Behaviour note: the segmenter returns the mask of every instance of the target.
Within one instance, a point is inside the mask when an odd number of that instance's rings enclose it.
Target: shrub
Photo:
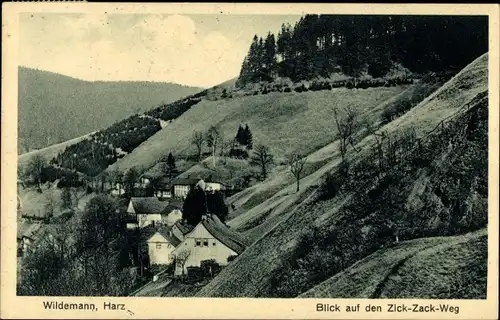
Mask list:
[[[229,157],[235,158],[246,159],[249,157],[248,153],[246,150],[240,149],[231,149],[229,153]]]
[[[194,283],[199,282],[203,280],[203,274],[201,268],[196,266],[191,266],[186,268],[187,270],[187,277],[186,281],[189,283]]]
[[[211,260],[205,260],[201,261],[200,266],[201,271],[203,279],[204,278],[212,278],[218,274],[221,270],[221,266],[213,259],[209,259]]]
[[[325,200],[330,199],[334,197],[338,194],[342,187],[344,180],[339,173],[328,173],[327,174],[320,187],[320,199]]]

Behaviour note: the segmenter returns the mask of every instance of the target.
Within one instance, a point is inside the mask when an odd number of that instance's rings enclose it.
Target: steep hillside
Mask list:
[[[298,297],[306,298],[411,298],[416,296],[428,299],[450,299],[466,297],[476,299],[486,297],[487,231],[483,230],[462,236],[427,238],[402,242],[396,246],[380,250],[303,294]]]
[[[292,183],[266,200],[258,203],[228,223],[233,227],[245,230],[256,242],[196,295],[198,296],[247,297],[279,296],[284,297],[297,296],[394,240],[396,230],[401,240],[440,235],[452,235],[483,227],[486,223],[487,175],[487,82],[488,54],[474,61],[439,89],[401,117],[381,127],[379,131],[395,137],[402,132],[414,131],[413,142],[394,152],[398,155],[394,163],[379,173],[372,149],[376,142],[375,136],[367,135],[355,145],[360,152],[349,151],[349,157],[353,169],[342,191],[324,196],[325,188],[317,188],[327,173],[336,174],[340,160],[335,141],[309,157],[330,154],[330,160],[301,180],[303,188],[296,194]]]
[[[210,126],[219,126],[225,141],[233,139],[237,131],[238,126],[242,123],[248,124],[253,134],[253,145],[264,144],[270,148],[278,163],[283,160],[285,156],[297,150],[305,154],[311,153],[329,143],[335,134],[332,110],[336,107],[344,107],[350,105],[361,111],[372,108],[403,91],[404,87],[385,87],[360,90],[353,90],[342,88],[322,91],[298,93],[297,92],[283,93],[274,92],[266,95],[249,96],[215,101],[203,100],[194,106],[112,166],[109,170],[117,169],[123,171],[131,167],[136,167],[144,171],[155,165],[158,160],[171,152],[175,154],[182,153],[195,153],[195,148],[190,142],[192,135],[194,131],[206,132]],[[318,136],[317,132],[331,131],[331,135],[326,134]]]
[[[202,89],[169,83],[139,82],[88,82],[49,72],[20,67],[18,74],[19,93],[18,98],[19,122],[19,130],[18,151],[22,153],[71,139],[105,127],[132,114],[142,112],[152,108],[162,103],[168,103],[197,92]]]
[[[18,156],[18,166],[25,166],[35,155],[39,155],[48,160],[51,159],[68,147],[81,141],[89,137],[93,133],[90,133],[85,135],[72,139],[56,144],[51,145],[47,147],[22,154]]]

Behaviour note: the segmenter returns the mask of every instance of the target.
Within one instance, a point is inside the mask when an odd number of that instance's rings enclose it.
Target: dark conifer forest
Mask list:
[[[363,71],[376,78],[385,76],[394,63],[399,63],[414,73],[436,72],[450,70],[459,70],[476,57],[488,51],[488,18],[484,16],[381,16],[343,15],[314,15],[310,14],[301,18],[294,26],[283,24],[277,36],[269,32],[265,38],[255,35],[247,55],[243,63],[237,83],[240,87],[249,82],[270,81],[276,77],[287,77],[294,81],[306,80],[318,77],[327,77],[336,71],[352,77],[358,77]]]

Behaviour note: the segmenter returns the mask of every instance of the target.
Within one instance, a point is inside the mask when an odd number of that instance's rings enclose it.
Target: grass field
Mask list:
[[[486,229],[462,236],[426,238],[403,242],[393,247],[380,250],[303,294],[300,298],[409,298],[416,297],[434,299],[450,299],[458,297],[482,298],[485,293],[487,242]],[[458,283],[464,284],[458,289]],[[466,281],[473,278],[475,281]],[[485,281],[476,281],[481,278]]]
[[[93,133],[89,133],[80,137],[75,138],[61,143],[52,145],[48,147],[26,153],[18,156],[18,166],[22,167],[26,165],[35,155],[39,155],[43,157],[47,162],[54,157],[59,153],[63,151],[69,146],[79,142],[83,140]]]
[[[195,153],[194,147],[189,142],[194,131],[206,132],[211,125],[218,126],[223,134],[225,142],[234,138],[239,124],[248,124],[253,134],[253,145],[262,144],[268,146],[278,162],[282,161],[290,152],[297,151],[308,154],[328,144],[334,139],[335,131],[333,124],[333,108],[351,106],[360,112],[373,108],[382,102],[403,91],[404,87],[390,87],[353,90],[341,88],[328,91],[297,93],[273,93],[266,95],[250,96],[232,99],[213,101],[205,100],[199,103],[142,144],[131,153],[111,166],[109,170],[116,168],[122,171],[135,166],[143,172],[155,165],[156,161],[171,152],[175,154],[182,152]],[[324,131],[332,133],[326,135]]]

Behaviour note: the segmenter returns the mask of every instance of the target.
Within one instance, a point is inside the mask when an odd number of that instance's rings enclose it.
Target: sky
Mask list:
[[[254,34],[264,37],[270,31],[277,35],[283,22],[293,24],[300,19],[300,15],[232,15],[228,14],[212,15],[113,14],[87,14],[25,13],[20,16],[19,65],[54,72],[89,81],[142,81],[171,82],[180,84],[207,88],[238,76],[243,59],[247,53]]]

